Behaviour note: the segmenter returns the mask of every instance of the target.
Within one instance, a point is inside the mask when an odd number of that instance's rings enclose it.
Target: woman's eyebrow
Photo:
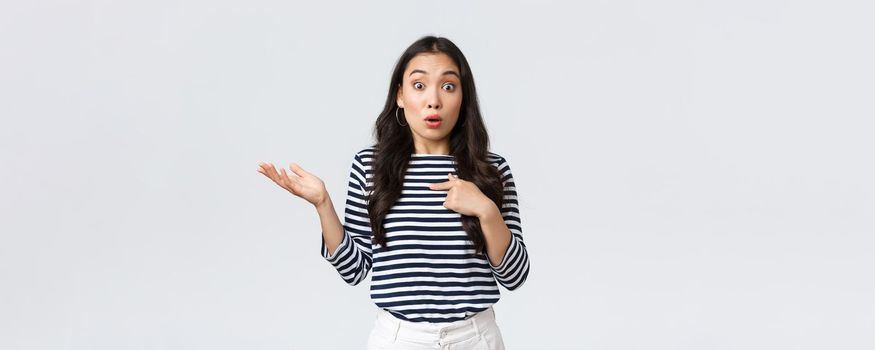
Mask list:
[[[445,71],[442,75],[454,75],[458,78],[460,78],[458,73],[452,70],[447,70],[449,71]],[[427,74],[427,72],[423,70],[419,69],[414,69],[409,75],[409,76],[414,74],[415,73],[420,73]]]

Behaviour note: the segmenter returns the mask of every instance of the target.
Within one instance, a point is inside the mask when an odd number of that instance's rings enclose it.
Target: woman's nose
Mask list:
[[[437,93],[433,93],[429,98],[428,104],[428,108],[440,109],[440,103],[439,94]]]

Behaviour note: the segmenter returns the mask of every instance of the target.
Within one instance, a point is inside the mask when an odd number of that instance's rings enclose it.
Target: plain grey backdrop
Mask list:
[[[255,172],[259,160],[285,166],[294,161],[324,180],[340,213],[353,153],[372,143],[371,130],[386,97],[391,69],[404,48],[424,34],[444,35],[461,47],[472,67],[494,151],[506,157],[516,177],[524,234],[531,257],[531,274],[519,291],[503,291],[495,310],[509,349],[872,349],[875,345],[875,163],[873,5],[864,1],[719,1],[445,2],[131,1],[8,1],[0,5],[0,306],[0,349],[363,349],[376,313],[365,282],[350,288],[319,254],[320,228],[316,210]]]

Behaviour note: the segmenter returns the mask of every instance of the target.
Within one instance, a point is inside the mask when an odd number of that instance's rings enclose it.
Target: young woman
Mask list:
[[[368,349],[505,349],[492,305],[500,299],[498,284],[509,290],[519,288],[526,280],[529,270],[529,259],[523,239],[516,188],[507,159],[488,150],[489,138],[480,113],[473,77],[465,55],[447,38],[425,36],[409,46],[398,61],[392,75],[387,100],[375,124],[376,144],[360,150],[354,155],[349,176],[344,223],[340,222],[323,181],[294,163],[290,164],[291,176],[283,167],[279,174],[271,163],[259,163],[259,171],[293,194],[306,200],[316,207],[322,227],[321,255],[336,268],[343,280],[352,286],[360,283],[371,269],[371,298],[377,306],[377,317],[368,341]]]

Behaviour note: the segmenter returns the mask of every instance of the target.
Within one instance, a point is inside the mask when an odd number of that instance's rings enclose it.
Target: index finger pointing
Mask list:
[[[444,190],[449,189],[453,187],[453,182],[451,181],[444,181],[446,182],[435,183],[430,185],[429,188],[433,190]]]

